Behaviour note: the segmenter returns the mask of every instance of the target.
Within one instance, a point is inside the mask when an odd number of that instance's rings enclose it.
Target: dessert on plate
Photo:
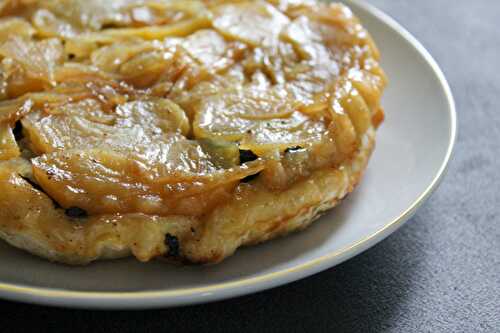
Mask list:
[[[385,117],[379,101],[386,82],[375,43],[352,12],[344,5],[303,0],[239,1],[132,0],[0,0],[0,237],[14,246],[51,260],[71,264],[86,264],[95,260],[133,256],[144,262],[157,257],[197,263],[218,263],[241,246],[259,243],[304,228],[343,199],[358,184],[374,147],[376,129]]]

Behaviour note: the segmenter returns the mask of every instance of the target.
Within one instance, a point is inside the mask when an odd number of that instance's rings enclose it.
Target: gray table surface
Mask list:
[[[1,331],[55,330],[61,328],[90,332],[187,331],[272,331],[405,332],[500,332],[500,82],[500,0],[424,0],[414,1],[392,0],[372,0],[371,2],[398,20],[426,46],[440,64],[449,79],[458,107],[459,133],[456,151],[447,176],[441,187],[408,224],[383,242],[361,255],[341,265],[312,277],[266,292],[218,303],[175,309],[134,312],[98,312],[58,309],[5,302],[0,302],[2,317]]]

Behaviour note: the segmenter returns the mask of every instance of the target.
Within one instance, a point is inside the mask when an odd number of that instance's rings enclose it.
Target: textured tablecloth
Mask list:
[[[174,330],[197,331],[269,331],[402,332],[500,332],[500,0],[372,0],[371,2],[398,20],[426,46],[440,64],[449,79],[458,106],[459,134],[455,153],[447,176],[439,189],[406,226],[372,249],[341,265],[312,277],[270,291],[223,302],[184,308],[135,312],[99,312],[56,309],[0,301],[2,313],[0,331],[54,330],[61,328],[85,332],[169,332]]]

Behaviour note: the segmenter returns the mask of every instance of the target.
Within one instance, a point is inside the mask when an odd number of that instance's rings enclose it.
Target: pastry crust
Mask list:
[[[1,62],[0,123],[0,237],[11,245],[52,261],[82,266],[93,261],[134,256],[143,262],[160,257],[172,261],[214,264],[233,254],[241,246],[253,245],[306,228],[326,211],[335,206],[358,185],[375,145],[375,133],[384,116],[379,100],[387,80],[378,63],[379,53],[373,41],[346,6],[318,4],[312,1],[232,1],[220,0],[159,2],[113,7],[95,0],[87,7],[80,7],[85,1],[17,1],[0,10],[0,54]],[[77,6],[83,17],[70,17],[65,6]]]

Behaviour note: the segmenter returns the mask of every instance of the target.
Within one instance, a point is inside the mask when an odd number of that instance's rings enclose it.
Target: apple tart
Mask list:
[[[385,117],[379,101],[387,80],[379,64],[379,51],[368,33],[346,5],[302,0],[234,1],[138,0],[4,0],[0,2],[0,237],[14,246],[53,261],[77,264],[132,255],[144,262],[157,257],[192,263],[216,263],[233,254],[241,246],[259,243],[307,227],[324,212],[339,203],[358,184],[374,147],[376,129]]]

